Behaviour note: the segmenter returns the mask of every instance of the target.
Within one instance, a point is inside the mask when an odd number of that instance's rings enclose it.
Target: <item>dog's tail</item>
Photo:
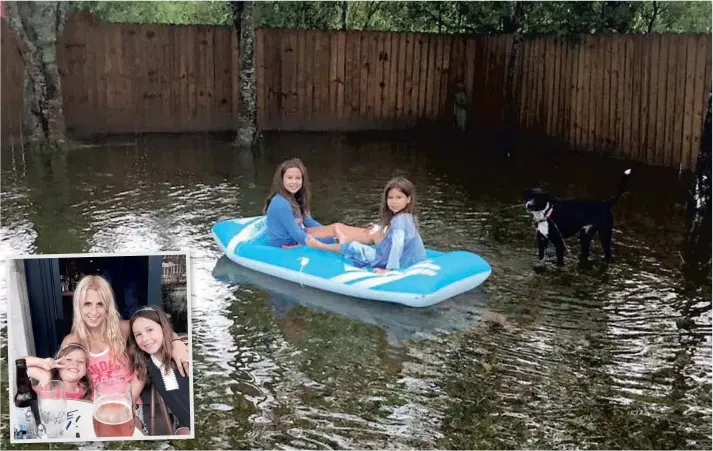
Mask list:
[[[618,187],[616,194],[612,197],[610,201],[612,206],[616,203],[626,190],[626,186],[631,173],[631,169],[629,168],[625,170]]]

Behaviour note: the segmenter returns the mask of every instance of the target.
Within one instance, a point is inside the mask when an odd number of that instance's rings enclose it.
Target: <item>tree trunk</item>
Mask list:
[[[342,1],[341,8],[342,8],[341,15],[341,30],[346,32],[347,28],[348,6],[348,1]]]
[[[61,79],[58,67],[56,46],[57,40],[63,31],[65,16],[70,2],[4,2],[9,26],[17,38],[18,48],[25,65],[25,80],[23,126],[25,130],[24,134],[31,142],[52,147],[60,147],[66,142]]]
[[[509,158],[514,154],[515,148],[516,120],[516,103],[514,89],[515,70],[518,64],[519,53],[519,49],[522,39],[522,31],[521,27],[523,11],[521,2],[516,2],[513,6],[510,22],[511,29],[505,31],[509,33],[513,33],[513,39],[507,68],[505,84],[505,105],[504,124],[501,133],[501,141],[507,158]]]
[[[254,64],[254,50],[255,34],[253,16],[253,1],[235,1],[230,3],[233,11],[233,22],[239,38],[240,45],[239,78],[238,82],[239,90],[239,113],[236,138],[234,145],[241,148],[252,148],[256,142],[258,137],[256,115],[256,82]]]
[[[707,113],[704,120],[700,146],[693,183],[689,191],[686,213],[686,236],[684,252],[683,274],[687,281],[697,283],[707,283],[707,279],[710,275],[711,265],[711,175],[712,140],[711,133],[711,93],[709,93]]]

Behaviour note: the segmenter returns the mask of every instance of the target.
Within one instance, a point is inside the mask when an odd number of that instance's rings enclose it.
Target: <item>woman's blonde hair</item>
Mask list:
[[[101,333],[104,340],[109,346],[112,359],[121,361],[126,358],[125,354],[126,342],[121,333],[120,320],[120,316],[116,306],[114,295],[110,285],[103,277],[96,275],[89,275],[82,278],[75,289],[73,299],[73,320],[72,331],[76,336],[78,342],[86,349],[90,349],[89,345],[90,339],[89,331],[82,318],[81,309],[82,305],[86,299],[89,290],[95,290],[103,300],[107,313],[104,321],[101,326]]]

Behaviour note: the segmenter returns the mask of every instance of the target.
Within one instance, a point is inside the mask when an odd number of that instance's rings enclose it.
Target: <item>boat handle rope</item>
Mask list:
[[[304,287],[303,282],[302,276],[304,268],[306,267],[309,262],[309,258],[302,256],[297,259],[300,263],[300,283],[301,287]]]

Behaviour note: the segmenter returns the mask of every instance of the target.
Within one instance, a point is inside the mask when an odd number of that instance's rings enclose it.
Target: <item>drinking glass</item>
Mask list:
[[[130,384],[122,379],[111,378],[103,380],[96,385],[94,389],[93,418],[93,425],[95,433],[97,437],[129,437],[133,435],[134,429],[133,400]]]
[[[58,380],[52,380],[43,385],[38,385],[37,391],[38,393],[38,403],[40,418],[45,433],[47,438],[58,438],[63,435],[67,414],[66,400],[63,383]]]

